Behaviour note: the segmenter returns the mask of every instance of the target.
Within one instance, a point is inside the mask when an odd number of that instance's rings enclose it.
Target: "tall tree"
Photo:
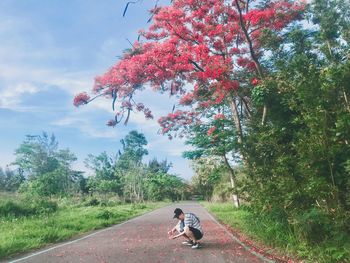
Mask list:
[[[122,178],[123,186],[123,192],[124,198],[127,198],[131,201],[140,201],[144,199],[144,185],[143,183],[147,173],[145,168],[142,162],[142,158],[149,152],[143,147],[147,145],[147,141],[143,133],[139,133],[135,130],[128,133],[121,141],[123,149],[116,164],[116,173]]]
[[[78,158],[68,149],[58,149],[58,143],[53,133],[50,137],[45,131],[42,135],[27,135],[25,140],[15,151],[16,159],[13,165],[17,166],[19,172],[25,176],[28,180],[27,184],[23,186],[22,190],[27,190],[40,195],[68,194],[74,188],[74,184],[77,180],[79,176],[79,172],[72,169],[72,164]]]
[[[4,171],[0,166],[0,191],[16,191],[25,180],[24,176],[18,171],[11,170],[9,167],[6,167]]]
[[[172,163],[167,161],[167,159],[166,159],[162,161],[158,161],[157,158],[153,158],[153,159],[149,161],[148,166],[149,171],[154,174],[160,172],[164,173],[168,173],[169,169],[172,167]]]
[[[123,188],[121,175],[117,173],[116,168],[117,156],[109,156],[106,152],[102,152],[102,153],[96,156],[89,154],[85,161],[86,166],[94,171],[94,177],[89,179],[90,181],[90,193],[97,191],[102,193],[113,192],[119,194],[117,195],[122,195]]]
[[[147,145],[147,141],[143,133],[138,133],[137,131],[133,130],[128,133],[121,141],[123,148],[123,150],[120,155],[117,163],[117,167],[122,169],[126,169],[130,165],[140,165],[143,157],[148,154],[148,151],[143,147]]]
[[[243,142],[242,120],[239,114],[240,108],[247,112],[251,111],[247,99],[250,95],[253,86],[266,76],[268,71],[263,62],[265,51],[261,46],[260,39],[266,31],[270,31],[279,37],[283,37],[283,32],[289,24],[299,18],[303,5],[282,0],[270,1],[239,1],[211,0],[195,1],[173,0],[171,6],[165,7],[158,7],[152,10],[153,18],[153,23],[149,30],[140,32],[147,41],[143,43],[139,42],[135,43],[132,50],[124,54],[123,58],[105,74],[97,78],[93,92],[99,96],[109,96],[113,101],[113,107],[118,102],[119,109],[114,119],[107,123],[113,127],[125,117],[125,123],[129,120],[129,116],[132,110],[143,111],[146,118],[153,118],[151,111],[141,103],[137,103],[134,99],[135,93],[142,90],[144,86],[149,86],[161,92],[168,92],[179,97],[179,104],[185,106],[192,106],[188,109],[178,110],[159,120],[163,133],[169,133],[185,128],[191,123],[199,121],[205,111],[219,104],[225,103],[229,105],[232,112],[232,117],[235,125],[238,142]],[[93,99],[86,93],[81,93],[75,97],[74,102],[76,106],[87,103]],[[265,103],[261,109],[262,121],[265,122],[267,109]]]
[[[275,55],[270,61],[275,69],[270,78],[263,81],[257,85],[256,89],[268,92],[270,95],[266,103],[271,110],[268,124],[262,127],[255,113],[248,127],[245,148],[247,158],[245,190],[255,211],[279,214],[280,219],[286,220],[295,226],[295,231],[307,242],[325,242],[336,233],[349,233],[349,229],[344,223],[349,217],[350,183],[348,165],[350,153],[350,115],[348,97],[350,90],[350,81],[349,44],[345,30],[350,23],[347,10],[340,5],[341,1],[313,1],[308,14],[316,26],[305,28],[297,27],[287,33],[285,41],[280,42],[277,49],[272,37],[265,39],[265,45]],[[258,100],[253,99],[253,103],[259,103]]]
[[[103,152],[96,156],[92,155],[94,154],[89,154],[87,158],[86,158],[84,162],[87,168],[88,168],[94,171],[96,177],[100,178],[101,179],[108,180],[115,179],[115,167],[117,159],[117,157],[109,156],[107,152]]]
[[[236,187],[236,176],[233,164],[239,160],[239,146],[232,133],[232,122],[227,119],[223,113],[214,115],[214,117],[208,115],[209,119],[213,119],[213,121],[199,124],[193,126],[186,142],[188,144],[194,147],[195,150],[184,152],[183,157],[194,160],[207,157],[217,157],[222,160],[229,173],[232,191],[232,199],[235,206],[239,208],[239,200]]]
[[[15,150],[16,159],[13,164],[17,166],[23,172],[25,176],[31,179],[41,175],[42,174],[53,171],[59,167],[59,162],[57,158],[56,159],[58,143],[54,135],[49,136],[45,131],[42,135],[27,135],[26,138],[19,147],[19,148]],[[71,162],[74,158],[70,160]]]
[[[186,185],[180,177],[159,171],[156,173],[149,173],[147,177],[146,183],[147,187],[147,196],[150,200],[154,200],[158,201],[166,199],[166,198],[172,200],[172,201],[179,200],[184,197],[186,190],[187,190]]]
[[[222,172],[220,170],[220,166],[221,160],[214,157],[204,157],[193,160],[192,165],[196,174],[191,178],[191,183],[196,192],[204,197],[208,202],[211,199],[215,185],[219,181],[222,176]]]

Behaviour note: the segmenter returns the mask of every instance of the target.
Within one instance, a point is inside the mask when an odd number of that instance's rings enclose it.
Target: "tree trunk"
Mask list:
[[[240,117],[239,117],[237,105],[234,99],[230,98],[229,99],[229,104],[232,114],[234,122],[236,127],[237,137],[238,137],[237,140],[239,144],[242,144],[243,142],[243,135],[242,130]]]
[[[350,108],[348,100],[347,95],[343,87],[343,94],[346,105],[346,107],[349,113],[350,113]]]
[[[267,107],[265,103],[263,107],[263,112],[261,124],[264,125],[265,123],[267,112]]]
[[[229,163],[225,154],[224,153],[223,157],[225,161],[225,163],[229,170],[231,186],[233,190],[232,197],[234,206],[238,208],[240,205],[238,194],[236,192],[235,178],[235,174],[234,171]]]
[[[234,205],[234,206],[238,208],[240,205],[239,198],[237,194],[233,193],[232,192],[232,197]],[[231,186],[234,190],[235,189],[235,185],[234,178],[232,172],[230,172],[230,176]]]

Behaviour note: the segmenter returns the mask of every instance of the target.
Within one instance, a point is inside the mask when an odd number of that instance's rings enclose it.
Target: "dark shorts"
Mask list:
[[[189,229],[194,235],[197,240],[200,240],[203,236],[202,232],[198,229],[191,227],[189,227]]]

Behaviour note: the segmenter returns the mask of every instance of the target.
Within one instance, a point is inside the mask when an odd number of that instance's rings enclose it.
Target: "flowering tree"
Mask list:
[[[127,123],[131,112],[135,110],[144,113],[146,118],[153,118],[151,110],[143,104],[134,100],[134,94],[148,86],[159,92],[168,92],[179,97],[179,105],[184,108],[159,119],[163,134],[168,134],[171,139],[171,133],[204,120],[207,110],[217,109],[220,115],[220,105],[228,105],[236,128],[237,141],[241,143],[243,138],[242,127],[242,116],[249,116],[251,110],[250,101],[250,96],[252,88],[263,80],[268,73],[268,69],[264,65],[263,60],[265,52],[261,44],[261,37],[270,32],[279,37],[289,24],[299,18],[304,6],[296,1],[279,0],[271,1],[249,0],[173,0],[171,6],[154,8],[151,12],[153,16],[153,23],[148,30],[139,32],[147,41],[134,43],[133,48],[124,53],[123,57],[103,75],[96,78],[93,90],[94,97],[90,97],[87,93],[81,93],[73,100],[76,106],[85,104],[100,96],[104,96],[112,99],[113,110],[117,106],[115,118],[107,123],[112,127],[122,120]],[[262,122],[265,122],[267,110],[266,106],[262,105]]]
[[[238,159],[237,153],[239,148],[234,136],[232,136],[233,123],[225,117],[223,113],[216,114],[210,118],[213,121],[193,126],[187,137],[186,144],[191,145],[194,149],[194,150],[183,152],[183,157],[196,161],[197,160],[209,158],[215,158],[216,160],[220,160],[224,162],[224,166],[229,174],[232,194],[232,198],[234,206],[239,207],[239,198],[236,187],[236,174],[233,166],[230,162],[230,158],[237,156]]]

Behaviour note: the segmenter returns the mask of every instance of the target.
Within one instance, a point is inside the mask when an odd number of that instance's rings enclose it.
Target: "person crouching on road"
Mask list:
[[[169,238],[170,239],[175,239],[182,236],[186,238],[188,240],[183,242],[182,243],[182,244],[191,246],[194,249],[200,248],[199,247],[198,239],[199,241],[203,236],[203,231],[200,222],[199,218],[194,214],[192,213],[184,213],[180,208],[176,208],[174,211],[174,217],[172,218],[177,218],[179,221],[177,225],[171,230],[168,232]],[[179,234],[175,235],[176,230]]]

